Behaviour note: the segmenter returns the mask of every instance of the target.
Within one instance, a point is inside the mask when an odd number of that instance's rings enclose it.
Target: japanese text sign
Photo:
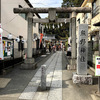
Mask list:
[[[100,56],[96,56],[95,61],[95,76],[100,76]]]
[[[77,47],[77,65],[78,71],[77,69],[78,72],[76,73],[81,74],[87,74],[87,56],[88,48],[87,50],[88,44],[88,25],[86,24],[80,24],[79,27],[78,42]]]

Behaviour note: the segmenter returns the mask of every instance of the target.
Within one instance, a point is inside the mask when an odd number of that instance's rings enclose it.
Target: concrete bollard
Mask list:
[[[43,91],[46,90],[46,65],[41,65],[41,88]]]

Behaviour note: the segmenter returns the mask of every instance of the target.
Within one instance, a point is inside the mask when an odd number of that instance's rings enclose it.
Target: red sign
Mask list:
[[[97,65],[97,69],[100,69],[100,65]]]
[[[40,46],[42,41],[43,36],[42,32],[41,34],[40,32]]]

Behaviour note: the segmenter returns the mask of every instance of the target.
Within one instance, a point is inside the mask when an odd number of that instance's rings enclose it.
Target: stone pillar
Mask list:
[[[87,75],[87,60],[88,54],[87,56],[88,52],[88,24],[80,24],[79,27],[78,41],[77,48],[77,74],[76,72],[73,76],[73,83],[81,83],[92,84],[92,76],[91,75]]]
[[[33,27],[33,21],[32,23],[33,18],[33,14],[32,13],[28,13],[27,17],[28,23],[28,27],[27,40],[27,57],[24,62],[25,63],[21,65],[21,69],[35,69],[36,65],[34,58],[32,58],[32,41]]]
[[[71,48],[71,67],[70,65],[71,68],[69,69],[75,69],[76,67],[76,50],[77,52],[76,47],[76,12],[72,12],[72,14],[71,18],[72,16],[71,21],[71,41],[72,39]]]
[[[46,65],[42,65],[41,68],[41,88],[43,91],[46,90]]]
[[[27,41],[27,58],[32,58],[32,40],[33,28],[33,22],[32,24],[33,14],[32,13],[28,13],[28,19],[27,17],[28,21],[28,28]]]
[[[76,50],[77,52],[76,47],[76,13],[74,11],[72,14],[72,20],[71,18],[72,26],[72,57],[70,58],[75,59],[76,59]],[[73,64],[75,64],[74,62]]]
[[[71,59],[69,59],[69,66],[68,64],[67,69],[76,69],[76,50],[77,52],[76,45],[76,12],[72,12],[72,14],[70,14],[70,18],[71,16],[70,21],[70,30],[71,44]]]
[[[87,56],[88,52],[87,54],[88,50],[88,25],[86,24],[80,24],[79,27],[78,41],[77,48],[77,74],[80,75],[87,75],[87,58],[88,54]]]

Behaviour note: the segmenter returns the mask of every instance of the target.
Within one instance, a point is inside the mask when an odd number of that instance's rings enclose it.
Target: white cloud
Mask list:
[[[28,0],[32,3],[33,7],[61,7],[62,0]],[[42,18],[47,17],[47,14],[40,14]]]
[[[41,7],[48,6],[49,7],[53,7],[51,6],[56,5],[57,8],[59,6],[60,8],[62,1],[63,0],[29,0],[33,5],[35,7],[40,7],[41,4]]]

